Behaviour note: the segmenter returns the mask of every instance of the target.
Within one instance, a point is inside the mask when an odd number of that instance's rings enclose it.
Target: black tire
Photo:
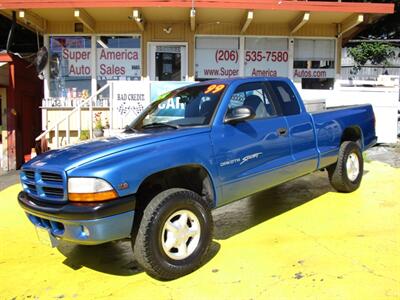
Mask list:
[[[162,192],[155,196],[150,202],[144,211],[136,239],[133,243],[134,255],[139,265],[151,276],[163,280],[171,280],[190,273],[198,268],[201,264],[208,250],[212,240],[213,228],[213,222],[209,205],[196,193],[187,189],[173,188]],[[197,220],[197,225],[200,225],[200,232],[196,239],[195,246],[191,248],[193,252],[188,257],[181,259],[176,259],[169,257],[173,254],[174,246],[168,253],[163,248],[167,234],[164,227],[167,221],[173,220],[172,216],[183,211],[189,211]],[[189,236],[187,241],[181,244],[190,245],[191,241]],[[189,221],[187,221],[186,228],[190,228],[191,217],[189,217]],[[181,241],[186,240],[183,237]]]
[[[344,192],[347,193],[355,191],[360,185],[362,178],[364,169],[363,168],[363,158],[359,144],[355,142],[350,141],[346,141],[341,144],[339,151],[337,163],[332,165],[327,168],[330,182],[333,188],[340,192]],[[356,178],[352,180],[349,176],[346,164],[349,158],[353,153],[358,160],[359,168],[358,174]]]

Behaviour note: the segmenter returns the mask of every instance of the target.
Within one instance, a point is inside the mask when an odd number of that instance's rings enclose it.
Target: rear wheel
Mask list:
[[[363,174],[363,159],[360,147],[357,143],[350,141],[346,141],[341,144],[339,151],[337,163],[328,167],[328,173],[331,185],[339,192],[351,192],[356,190],[360,185]]]
[[[210,208],[199,195],[190,190],[174,188],[162,192],[153,198],[146,208],[142,218],[136,239],[133,246],[135,258],[148,274],[159,279],[169,280],[177,278],[193,271],[199,267],[211,243],[213,224]]]

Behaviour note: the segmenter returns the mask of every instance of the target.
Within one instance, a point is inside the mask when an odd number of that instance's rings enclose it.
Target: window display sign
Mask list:
[[[107,80],[140,80],[141,76],[141,44],[140,37],[134,36],[96,36],[96,76],[100,87],[105,84]]]
[[[112,49],[98,48],[97,51],[97,60],[98,64],[97,71],[97,75],[103,79],[113,79],[113,77],[141,77],[141,72],[140,68],[141,62],[140,48],[116,48]]]
[[[49,41],[49,97],[61,103],[72,103],[70,100],[89,96],[91,92],[91,74],[92,76],[91,59],[94,54],[91,50],[91,37],[85,36],[50,36]]]
[[[61,76],[68,77],[84,77],[91,76],[91,72],[90,59],[91,53],[90,49],[84,48],[62,48],[61,64],[62,68]]]
[[[196,39],[196,48],[195,59],[196,63],[195,68],[195,75],[196,79],[202,79],[225,78],[239,76],[239,38],[227,38],[223,37],[219,38],[199,38]]]
[[[221,48],[217,49],[200,49],[196,50],[196,78],[203,78],[207,79],[218,78],[227,78],[237,76],[239,75],[239,55],[238,50],[232,49],[228,49]]]
[[[293,80],[301,83],[303,89],[332,89],[334,84],[335,72],[335,40],[329,39],[295,39],[294,44]]]
[[[135,81],[113,81],[113,124],[114,128],[123,128],[134,120],[150,103],[150,83]]]
[[[335,76],[335,70],[333,69],[302,69],[296,68],[298,69],[294,69],[293,77],[294,79],[305,78],[334,78]]]
[[[288,76],[288,69],[289,65],[288,60],[288,39],[257,38],[245,38],[245,58],[244,67],[245,65],[244,74],[246,76],[258,76],[275,77],[279,76],[286,77]]]
[[[294,79],[309,78],[335,78],[335,73],[334,65],[335,57],[335,40],[323,40],[301,39],[296,39],[294,45],[294,62],[293,77]]]

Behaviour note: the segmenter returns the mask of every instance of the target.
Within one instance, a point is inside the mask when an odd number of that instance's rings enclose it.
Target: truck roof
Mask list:
[[[195,83],[196,84],[224,84],[228,85],[234,83],[243,83],[259,81],[271,81],[275,80],[286,81],[290,80],[286,77],[231,77],[233,78],[220,79],[216,79]]]

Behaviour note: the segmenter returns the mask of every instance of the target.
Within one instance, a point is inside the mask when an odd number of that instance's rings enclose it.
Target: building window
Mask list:
[[[92,73],[91,66],[91,38],[86,36],[52,36],[49,41],[49,48],[50,66],[49,71],[50,75],[49,86],[49,96],[59,102],[70,102],[76,99],[88,97],[91,93],[91,77]],[[60,103],[57,105],[71,105],[71,103]]]
[[[141,60],[140,37],[118,36],[96,36],[97,60],[96,58],[97,72],[96,74],[99,85],[99,81],[116,80],[141,80]]]
[[[96,69],[97,89],[101,88],[110,80],[141,80],[141,58],[140,37],[124,36],[96,36]],[[96,104],[98,106],[109,106],[109,89],[107,89],[97,97]]]
[[[250,37],[245,39],[244,76],[252,76],[275,77],[279,76],[286,77],[288,76],[288,70],[289,66],[288,57],[288,39],[284,38],[256,38]]]
[[[199,81],[217,78],[226,78],[239,76],[239,37],[196,37],[195,54],[195,80]]]
[[[332,89],[334,84],[335,72],[335,41],[332,40],[295,39],[294,44],[294,54],[293,77],[294,82],[301,82],[303,89]]]

